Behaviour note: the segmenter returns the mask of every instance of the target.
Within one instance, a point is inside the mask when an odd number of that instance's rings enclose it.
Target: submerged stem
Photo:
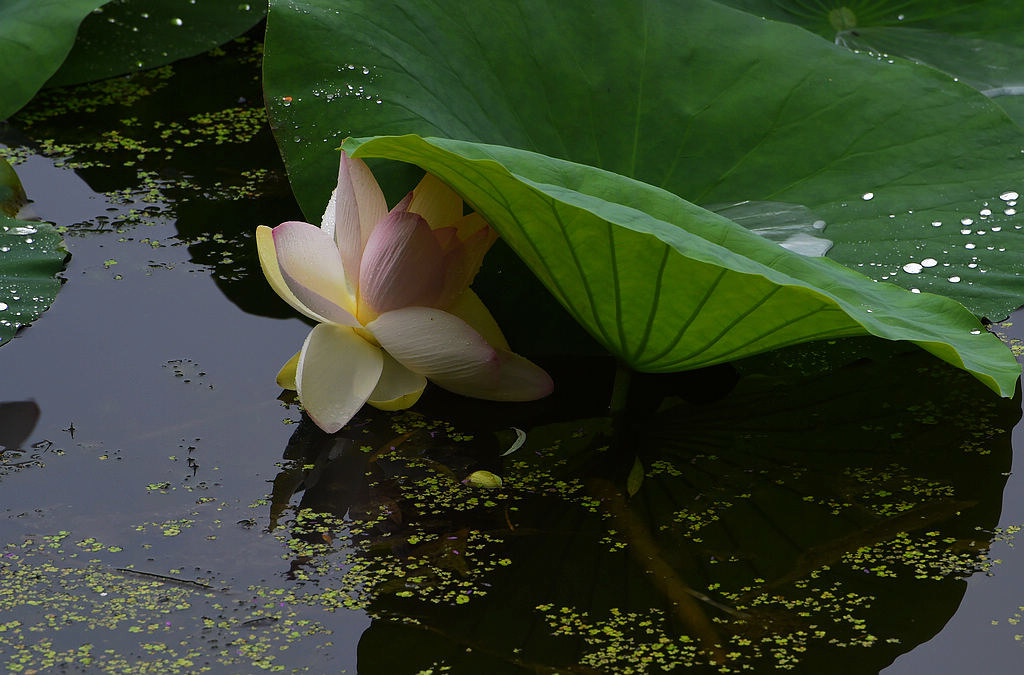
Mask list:
[[[618,361],[609,407],[609,413],[613,419],[618,419],[625,412],[629,392],[632,370],[622,362]]]
[[[686,628],[695,634],[713,664],[724,665],[729,659],[714,624],[697,600],[702,600],[735,616],[743,614],[714,601],[707,596],[690,588],[662,554],[661,549],[647,525],[628,506],[625,498],[609,481],[599,478],[593,478],[586,481],[587,490],[600,500],[606,512],[610,514],[615,528],[628,542],[628,549],[636,563],[648,573],[650,581],[670,602],[676,616]]]

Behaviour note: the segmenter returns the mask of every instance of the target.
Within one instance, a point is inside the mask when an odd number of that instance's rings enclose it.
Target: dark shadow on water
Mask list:
[[[39,406],[33,401],[11,401],[0,403],[0,479],[8,474],[28,467],[41,465],[40,455],[50,449],[47,443],[39,443],[30,448],[23,447],[35,428],[40,416]]]
[[[0,402],[0,445],[6,450],[18,450],[31,434],[38,421],[40,413],[38,405],[33,401]]]
[[[883,362],[862,361],[820,378],[750,376],[714,392],[697,388],[696,374],[675,395],[643,387],[616,439],[602,409],[610,364],[578,363],[576,383],[558,402],[524,408],[515,423],[507,405],[490,417],[485,403],[462,405],[467,425],[431,423],[432,415],[456,404],[446,395],[430,396],[418,415],[363,414],[350,429],[330,438],[304,421],[284,453],[290,465],[276,478],[271,518],[275,526],[291,517],[291,494],[302,493],[297,507],[346,519],[346,540],[370,573],[361,577],[374,621],[359,642],[360,673],[412,672],[441,663],[460,673],[619,672],[645,662],[649,670],[684,666],[714,673],[716,666],[765,672],[782,664],[804,673],[874,673],[939,630],[958,607],[969,575],[987,570],[986,551],[996,524],[1010,459],[1010,431],[1020,416],[1019,402],[996,399],[970,377],[912,352]],[[462,479],[481,468],[503,477],[504,487],[490,491],[468,487]],[[526,446],[502,459],[509,424],[527,430]],[[634,497],[627,497],[626,474],[637,457],[646,473]],[[312,557],[292,559],[293,572],[311,564]],[[682,385],[678,378],[653,378],[649,383]],[[711,379],[730,381],[722,370]],[[557,381],[575,381],[567,371]]]

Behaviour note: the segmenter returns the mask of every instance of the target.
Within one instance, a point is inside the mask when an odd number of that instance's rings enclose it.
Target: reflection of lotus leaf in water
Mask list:
[[[33,401],[0,402],[0,446],[7,450],[18,450],[35,428],[40,412],[38,405]]]
[[[38,456],[34,453],[27,456],[22,446],[29,437],[38,422],[40,410],[35,401],[11,401],[0,403],[0,477],[19,469],[38,464]],[[50,445],[44,443],[33,450],[48,450]]]
[[[182,61],[170,67],[67,89],[45,90],[15,118],[18,128],[39,143],[60,165],[68,161],[91,190],[67,188],[62,204],[79,219],[98,211],[88,224],[76,224],[68,236],[115,229],[124,232],[156,223],[161,217],[175,221],[179,237],[163,244],[188,244],[192,262],[208,270],[219,288],[236,304],[248,313],[284,319],[295,314],[265,285],[252,244],[251,223],[277,224],[297,210],[268,128],[253,65],[258,58],[258,44],[242,40],[229,46],[227,58]],[[74,118],[77,126],[92,129],[86,138],[67,133],[67,120]],[[126,115],[143,121],[127,127],[120,122]],[[198,82],[215,101],[196,96]],[[105,214],[97,204],[117,210]],[[93,136],[105,138],[104,142],[92,142]],[[125,240],[142,239],[143,233]]]
[[[476,415],[472,439],[460,438],[454,428],[416,416],[363,418],[361,425],[341,438],[328,438],[304,422],[285,452],[292,465],[277,477],[272,513],[280,513],[294,492],[302,491],[303,522],[291,529],[297,551],[292,573],[321,578],[320,586],[343,590],[343,603],[366,607],[376,621],[360,640],[360,673],[391,673],[445,664],[454,672],[647,672],[684,665],[725,672],[795,668],[797,672],[872,673],[937,632],[960,603],[966,577],[988,566],[986,532],[996,525],[1009,457],[1009,430],[1020,414],[1016,403],[996,401],[980,407],[976,382],[912,353],[878,364],[857,363],[823,379],[792,381],[755,375],[742,380],[733,392],[713,402],[664,398],[658,412],[608,438],[608,421],[593,419],[534,426],[521,450],[506,459],[497,457],[504,445],[493,436],[509,422]],[[460,479],[478,468],[503,477],[502,489],[473,489]],[[627,501],[624,481],[637,454],[647,471],[637,494]],[[649,399],[635,402],[634,420],[660,404]],[[341,569],[337,543],[352,547]],[[305,601],[324,602],[314,592]]]

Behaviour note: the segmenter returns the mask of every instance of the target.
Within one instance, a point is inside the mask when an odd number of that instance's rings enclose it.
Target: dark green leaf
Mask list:
[[[26,203],[26,195],[22,185],[15,171],[6,160],[0,157],[0,212],[12,217],[16,216],[21,207]]]
[[[48,86],[65,86],[156,67],[210,50],[246,32],[265,16],[265,4],[256,0],[249,2],[230,0],[113,0],[91,15],[83,22],[73,49],[62,67],[49,82]]]
[[[862,1],[848,2],[841,10],[823,5],[812,8],[786,0],[718,0],[723,3],[755,14],[793,23],[818,33],[839,45],[885,58],[900,57],[931,66],[981,91],[996,101],[1019,124],[1024,123],[1024,115],[1019,110],[1019,97],[1024,94],[1024,39],[1015,27],[1024,22],[1024,4],[1013,0],[936,1],[932,0],[892,0],[883,3]]]
[[[540,0],[498,3],[486,14],[466,0],[415,3],[356,0],[280,0],[270,6],[264,74],[269,110],[296,194],[309,220],[319,220],[334,180],[337,158],[333,150],[345,136],[416,133],[518,147],[613,171],[663,188],[699,205],[771,200],[804,206],[827,223],[828,238],[836,243],[827,255],[875,279],[954,297],[979,314],[996,321],[1020,305],[1024,296],[1022,222],[1001,194],[1024,191],[1021,132],[991,100],[927,67],[854,55],[805,31],[706,1],[630,0],[554,4]],[[409,175],[381,171],[390,195],[398,196],[413,185]]]
[[[60,281],[54,277],[61,269],[67,254],[60,235],[50,224],[15,220],[0,212],[0,288],[4,289],[0,297],[0,344],[4,344],[12,338],[20,327],[31,322],[48,309],[60,287]]]
[[[0,0],[0,65],[0,89],[3,93],[0,103],[0,120],[5,119],[26,104],[58,68],[71,49],[79,24],[85,16],[102,4],[105,0]]]

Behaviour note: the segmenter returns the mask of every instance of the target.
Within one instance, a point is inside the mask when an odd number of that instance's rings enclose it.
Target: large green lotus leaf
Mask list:
[[[723,3],[758,15],[794,23],[817,33],[841,46],[878,55],[902,57],[936,68],[981,91],[1001,105],[1020,124],[1024,124],[1019,96],[1024,95],[1024,37],[1017,28],[1024,20],[1024,3],[1014,0],[937,1],[933,0],[891,0],[884,2],[866,0],[810,6],[788,0],[718,0]]]
[[[602,0],[592,3],[500,2],[483,12],[467,0],[414,3],[359,0],[292,0],[271,2],[264,72],[270,114],[296,194],[308,218],[318,219],[337,172],[334,148],[344,136],[415,133],[519,147],[620,173],[666,189],[698,205],[764,201],[804,205],[827,223],[826,237],[836,243],[827,255],[874,278],[956,298],[977,314],[996,320],[1018,307],[1024,297],[1024,248],[1010,193],[1024,190],[1021,132],[990,99],[932,69],[900,60],[894,63],[851,53],[799,28],[701,0]],[[408,178],[382,173],[391,195],[409,188]]]
[[[995,13],[1014,12],[1012,0],[832,0],[809,2],[801,0],[715,0],[718,2],[765,18],[793,23],[831,39],[840,31],[870,26],[914,26],[959,25],[963,31],[965,19],[976,30],[992,29],[999,25],[993,21]],[[1000,22],[1011,17],[1001,16]]]
[[[48,86],[61,86],[85,82],[155,67],[204,52],[246,32],[265,16],[266,3],[210,0],[113,0],[83,21],[73,48],[64,64],[49,82]]]
[[[913,342],[941,358],[968,371],[1003,396],[1012,396],[1021,369],[1007,348],[958,303],[942,296],[911,293],[891,284],[877,283],[829,259],[802,256],[666,191],[617,174],[513,148],[409,135],[348,140],[343,147],[352,157],[379,157],[413,163],[449,184],[494,226],[580,324],[628,366],[641,371],[664,372],[699,368],[802,342],[862,334]]]
[[[102,4],[105,0],[0,0],[0,69],[0,120],[5,119],[26,104],[58,68],[72,47],[78,27],[84,17]]]
[[[62,269],[67,253],[60,235],[50,224],[17,220],[9,217],[0,211],[0,344],[6,344],[15,334],[20,327],[31,322],[48,309],[60,287],[60,281],[54,276]]]

